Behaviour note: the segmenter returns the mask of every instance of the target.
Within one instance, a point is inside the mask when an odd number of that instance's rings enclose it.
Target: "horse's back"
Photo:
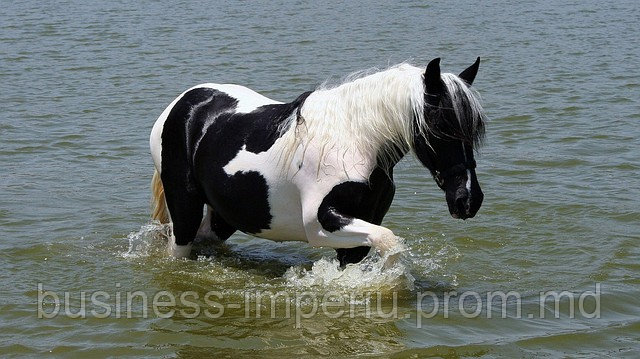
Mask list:
[[[173,100],[165,109],[156,121],[153,127],[150,138],[150,149],[157,171],[162,171],[162,159],[161,155],[164,129],[167,120],[173,112],[179,117],[182,109],[182,115],[186,115],[194,108],[193,103],[195,98],[208,99],[209,103],[217,103],[219,111],[232,110],[238,113],[248,113],[253,111],[257,108],[266,105],[280,103],[244,86],[233,84],[202,83],[186,90]]]
[[[199,87],[205,87],[214,89],[222,92],[238,100],[238,102],[235,111],[238,113],[248,113],[253,111],[259,107],[272,104],[281,104],[281,102],[271,99],[253,90],[243,86],[234,84],[218,84],[207,83],[199,85]]]

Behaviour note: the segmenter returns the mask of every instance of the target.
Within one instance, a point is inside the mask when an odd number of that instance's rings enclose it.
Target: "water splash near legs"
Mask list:
[[[170,224],[161,224],[157,221],[152,221],[154,222],[142,226],[137,232],[130,233],[127,237],[129,244],[128,250],[124,253],[122,253],[122,257],[127,258],[135,258],[148,257],[153,251],[153,243],[158,237],[165,238],[170,238],[171,228]]]
[[[347,291],[351,290],[362,291],[374,291],[389,292],[397,290],[413,290],[414,277],[410,274],[407,254],[408,249],[402,239],[399,244],[382,255],[371,253],[359,263],[347,265],[344,269],[340,269],[339,260],[332,258],[323,258],[313,263],[312,268],[308,270],[300,266],[290,267],[283,276],[288,285],[300,289],[309,289]]]

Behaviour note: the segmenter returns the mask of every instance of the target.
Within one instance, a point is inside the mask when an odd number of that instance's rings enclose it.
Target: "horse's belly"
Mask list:
[[[269,196],[270,213],[272,217],[269,229],[265,229],[254,235],[259,237],[277,241],[306,241],[306,235],[303,225],[302,210],[297,189],[292,184],[288,183],[287,185],[281,186],[270,184],[274,187],[270,187]]]
[[[303,227],[292,223],[283,223],[279,225],[275,225],[270,229],[263,230],[262,232],[255,234],[250,234],[257,237],[271,240],[276,241],[307,241],[305,232]]]

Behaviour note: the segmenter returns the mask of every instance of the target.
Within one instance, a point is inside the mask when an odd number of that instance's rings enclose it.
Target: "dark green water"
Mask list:
[[[471,5],[465,2],[351,2],[347,4],[167,2],[6,2],[0,14],[0,308],[0,353],[11,356],[54,354],[58,356],[275,357],[351,356],[394,357],[637,357],[640,353],[640,160],[640,78],[637,65],[640,57],[640,7],[636,1],[579,1],[495,2]],[[329,78],[338,78],[354,71],[407,61],[420,65],[441,56],[443,71],[460,72],[479,55],[484,60],[475,83],[490,118],[486,142],[478,159],[478,176],[486,197],[477,218],[463,222],[450,218],[442,193],[413,158],[402,162],[396,171],[398,193],[384,224],[406,239],[409,249],[400,265],[384,271],[374,256],[366,266],[336,271],[333,250],[312,248],[300,243],[277,243],[236,235],[223,246],[199,246],[197,261],[173,261],[164,255],[160,228],[148,225],[148,190],[152,167],[147,141],[152,124],[166,105],[184,89],[201,82],[240,83],[277,100],[289,100]],[[125,316],[126,293],[140,290],[151,300],[158,291],[195,293],[200,315],[184,301],[177,303],[171,319],[155,313],[138,298]],[[87,304],[85,318],[71,318],[82,306],[81,291],[88,297],[102,290],[110,316],[98,318],[107,309]],[[272,317],[268,298],[256,311],[254,296],[245,307],[245,295],[259,292],[281,292]],[[53,295],[43,298],[37,284],[60,297],[61,308],[54,318],[38,318],[38,302],[46,315],[54,312]],[[518,293],[507,302],[503,319],[500,304],[489,305],[486,293]],[[566,292],[557,311],[551,298],[540,303],[540,292]],[[225,308],[223,314],[203,298],[209,290],[221,295],[212,299]],[[305,316],[324,303],[343,304],[313,315]],[[431,318],[425,317],[434,307],[439,311]],[[292,302],[289,319],[284,310]]]

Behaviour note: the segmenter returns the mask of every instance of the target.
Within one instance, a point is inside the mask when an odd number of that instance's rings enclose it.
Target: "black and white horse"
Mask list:
[[[475,174],[474,148],[478,146],[484,135],[484,115],[477,94],[470,88],[479,67],[479,59],[458,76],[440,72],[439,59],[432,60],[425,70],[407,64],[403,64],[329,88],[321,88],[301,95],[291,103],[279,103],[242,86],[229,84],[202,84],[185,91],[168,106],[155,123],[150,136],[150,147],[155,166],[152,184],[153,218],[173,225],[168,251],[175,257],[188,257],[195,236],[206,236],[226,240],[237,230],[259,237],[279,241],[305,241],[312,245],[335,248],[342,266],[362,260],[373,246],[383,253],[399,243],[392,231],[380,225],[391,204],[395,190],[392,174],[393,166],[407,153],[412,150],[444,192],[450,213],[455,218],[472,218],[481,206],[483,195]]]

